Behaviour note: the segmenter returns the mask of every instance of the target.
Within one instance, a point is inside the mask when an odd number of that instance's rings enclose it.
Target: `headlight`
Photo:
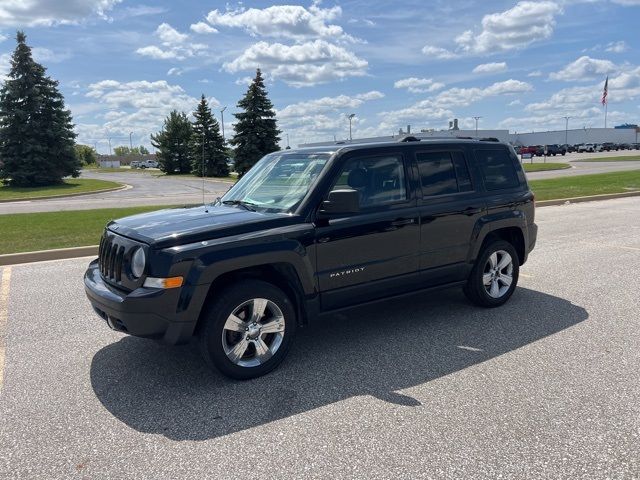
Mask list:
[[[143,248],[138,247],[134,253],[132,257],[131,266],[131,270],[134,277],[138,278],[142,276],[144,272],[146,260],[145,254]]]

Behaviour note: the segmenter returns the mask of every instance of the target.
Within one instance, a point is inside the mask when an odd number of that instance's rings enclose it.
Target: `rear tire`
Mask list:
[[[512,295],[517,285],[519,274],[519,257],[513,245],[505,240],[489,240],[479,255],[463,290],[470,301],[477,305],[490,308],[503,305]]]
[[[297,322],[295,309],[287,295],[272,284],[257,280],[243,280],[220,292],[214,301],[210,303],[203,319],[204,324],[199,335],[200,349],[206,363],[228,377],[243,380],[262,376],[274,369],[283,361],[292,343],[296,330]]]

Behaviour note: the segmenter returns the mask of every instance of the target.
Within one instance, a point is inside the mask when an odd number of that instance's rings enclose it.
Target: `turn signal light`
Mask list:
[[[147,277],[144,282],[144,287],[169,289],[182,287],[183,281],[183,276],[176,276],[178,277],[161,278]]]

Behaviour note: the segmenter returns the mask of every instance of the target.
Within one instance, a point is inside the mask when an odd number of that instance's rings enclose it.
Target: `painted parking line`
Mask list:
[[[5,341],[6,339],[6,327],[8,319],[8,306],[11,271],[11,267],[5,267],[1,270],[2,272],[0,279],[0,393],[2,389],[4,377],[4,371],[6,347]]]

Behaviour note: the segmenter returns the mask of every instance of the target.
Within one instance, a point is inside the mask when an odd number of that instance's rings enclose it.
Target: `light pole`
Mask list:
[[[108,138],[109,150],[109,154],[111,157],[112,153],[111,142],[111,137]]]
[[[352,141],[352,120],[355,116],[355,113],[351,113],[353,114],[349,114],[347,117],[349,120],[349,140]]]
[[[286,149],[290,149],[289,139],[289,135],[290,134],[286,133],[287,144]]]
[[[475,124],[475,133],[476,139],[478,136],[478,121],[480,118],[484,118],[481,116],[474,116]]]
[[[224,111],[225,111],[227,107],[225,106],[220,110],[221,116],[221,124],[223,140],[226,141],[224,129]]]
[[[133,132],[131,132],[129,133],[130,147],[130,152],[131,154],[133,149],[132,146],[132,136]]]
[[[565,145],[568,145],[568,122],[571,117],[569,116],[565,116],[563,117],[565,120]]]

